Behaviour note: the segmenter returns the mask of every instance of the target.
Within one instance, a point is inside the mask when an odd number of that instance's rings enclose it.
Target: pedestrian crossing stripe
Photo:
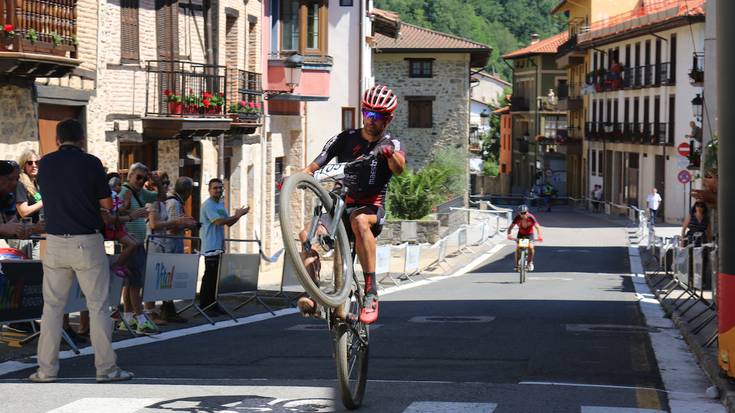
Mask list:
[[[472,403],[450,402],[428,401],[412,402],[410,406],[403,411],[403,413],[492,413],[497,408],[497,404],[493,403]]]
[[[133,413],[153,404],[163,400],[159,398],[83,398],[47,412],[48,413],[77,413],[94,412],[117,413]]]

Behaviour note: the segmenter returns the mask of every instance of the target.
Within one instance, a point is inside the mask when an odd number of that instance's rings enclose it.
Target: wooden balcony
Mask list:
[[[217,136],[229,130],[232,119],[226,115],[228,104],[226,75],[227,71],[225,67],[208,65],[184,61],[148,61],[146,69],[146,106],[143,121],[143,134],[146,139],[156,140],[195,137]]]
[[[0,0],[0,74],[25,77],[61,77],[67,75],[82,63],[77,58],[77,0]]]

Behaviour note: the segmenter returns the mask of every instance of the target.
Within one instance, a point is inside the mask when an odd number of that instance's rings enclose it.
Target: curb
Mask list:
[[[681,318],[678,312],[674,312],[669,306],[660,300],[660,294],[651,287],[651,278],[646,275],[645,279],[647,285],[656,298],[665,313],[672,321],[682,336],[690,352],[694,355],[697,362],[708,378],[710,382],[718,388],[721,394],[719,398],[729,413],[735,413],[735,382],[731,383],[727,378],[721,376],[721,371],[717,362],[698,341],[696,335],[692,334],[687,321]],[[650,255],[646,250],[638,246],[642,254]]]

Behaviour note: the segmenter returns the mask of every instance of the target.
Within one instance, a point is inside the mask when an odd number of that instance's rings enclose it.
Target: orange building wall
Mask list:
[[[512,116],[509,114],[501,115],[500,128],[500,154],[499,165],[500,173],[503,174],[510,175],[512,164]]]

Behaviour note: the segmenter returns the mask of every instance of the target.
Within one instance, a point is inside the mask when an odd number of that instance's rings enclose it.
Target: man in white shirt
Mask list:
[[[650,217],[651,225],[655,225],[656,218],[656,214],[662,200],[661,196],[658,193],[656,188],[654,187],[650,193],[647,198],[647,206],[650,213]]]

